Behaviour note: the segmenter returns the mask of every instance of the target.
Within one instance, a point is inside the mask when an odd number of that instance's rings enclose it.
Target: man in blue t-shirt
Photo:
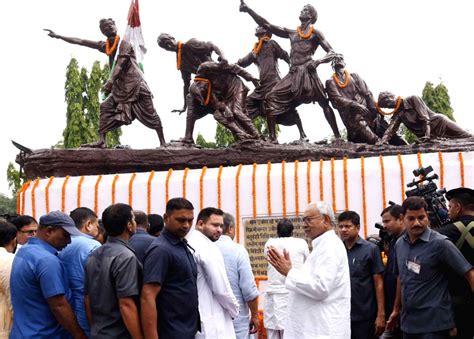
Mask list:
[[[87,320],[84,303],[84,272],[87,259],[90,253],[101,245],[98,241],[94,239],[98,234],[99,228],[98,218],[94,211],[86,207],[78,207],[70,213],[70,217],[74,220],[76,226],[82,234],[79,236],[71,236],[71,243],[63,250],[58,255],[66,270],[69,284],[72,294],[74,311],[80,325],[87,336],[90,336],[90,328]]]
[[[57,256],[57,252],[67,246],[71,242],[70,235],[81,235],[70,216],[58,211],[54,211],[40,218],[36,237],[29,239],[27,244],[23,246],[14,259],[11,276],[11,295],[14,314],[13,327],[9,338],[30,338],[35,337],[64,338],[72,336],[76,338],[85,338],[84,333],[78,323],[71,304],[71,293],[65,268]]]

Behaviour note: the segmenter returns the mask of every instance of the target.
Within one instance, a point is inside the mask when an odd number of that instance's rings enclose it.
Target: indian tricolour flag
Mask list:
[[[124,40],[132,44],[136,55],[137,62],[143,71],[143,64],[144,54],[146,53],[146,49],[144,45],[144,41],[142,33],[139,12],[139,0],[132,0],[131,3],[128,15],[128,24],[124,36]]]

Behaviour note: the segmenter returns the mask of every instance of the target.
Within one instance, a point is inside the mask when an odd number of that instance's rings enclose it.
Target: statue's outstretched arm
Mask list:
[[[249,7],[248,7],[246,3],[242,0],[241,3],[239,10],[242,12],[245,12],[249,14],[254,20],[257,24],[263,27],[264,27],[276,35],[283,38],[289,38],[288,30],[282,27],[281,27],[271,24],[265,19],[259,15]]]
[[[49,29],[43,29],[48,32],[48,36],[49,36],[53,38],[60,39],[69,43],[83,46],[99,50],[101,45],[100,42],[83,39],[72,37],[67,37],[57,34],[51,30]]]

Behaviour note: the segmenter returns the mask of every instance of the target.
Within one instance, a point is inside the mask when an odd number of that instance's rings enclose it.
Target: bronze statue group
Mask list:
[[[312,4],[304,6],[299,16],[300,24],[296,29],[280,27],[270,23],[241,1],[240,11],[249,14],[258,25],[255,35],[258,39],[253,49],[235,64],[229,63],[221,49],[211,42],[201,41],[193,38],[183,43],[168,34],[159,34],[158,45],[168,51],[176,53],[177,68],[182,74],[184,103],[183,108],[172,111],[180,114],[186,111],[186,134],[177,144],[184,145],[194,145],[193,134],[195,121],[211,113],[217,121],[230,130],[238,142],[264,140],[251,121],[259,116],[264,117],[267,123],[269,134],[266,142],[277,143],[276,125],[297,126],[301,141],[308,141],[297,108],[300,104],[319,103],[336,139],[341,138],[332,106],[337,109],[347,132],[348,141],[357,143],[403,145],[407,143],[396,133],[402,122],[421,142],[443,138],[468,138],[472,135],[442,115],[434,112],[417,96],[402,98],[390,92],[381,92],[376,102],[364,80],[357,73],[350,73],[346,70],[343,55],[335,52],[320,30],[314,27],[318,16]],[[118,35],[113,19],[101,19],[100,28],[107,40],[98,42],[61,36],[48,29],[49,36],[71,43],[93,48],[107,54],[112,71],[109,79],[102,89],[109,95],[100,106],[99,141],[83,146],[90,147],[106,147],[105,137],[106,133],[123,125],[129,125],[135,118],[157,132],[162,147],[166,145],[161,121],[153,105],[151,92],[137,63],[133,47]],[[331,63],[334,73],[332,78],[327,80],[324,87],[316,68],[323,63]],[[273,39],[273,35],[290,40],[291,49],[289,54]],[[289,66],[289,73],[281,79],[278,68],[278,59],[284,60]],[[259,79],[253,76],[243,68],[255,63],[259,71]],[[322,58],[314,60],[313,56],[320,45],[326,53]],[[255,90],[248,96],[249,90],[243,80],[254,83]],[[218,55],[217,62],[212,59],[212,52]],[[391,116],[390,122],[385,121],[385,116]]]

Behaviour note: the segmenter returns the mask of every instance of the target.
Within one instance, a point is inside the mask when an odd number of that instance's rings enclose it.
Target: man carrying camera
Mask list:
[[[404,231],[402,209],[400,205],[392,203],[381,212],[383,227],[383,231],[385,231],[387,235],[384,240],[388,240],[388,247],[387,262],[384,275],[385,313],[387,317],[391,314],[393,309],[396,293],[397,279],[397,275],[395,271],[396,262],[395,251],[395,244]],[[401,338],[402,336],[399,328],[395,328],[392,332],[386,333],[388,338]]]
[[[447,192],[446,197],[449,201],[449,208],[448,212],[451,222],[438,230],[442,234],[446,235],[456,246],[471,265],[474,265],[474,190],[469,188],[464,188],[460,187]],[[454,314],[456,327],[458,332],[456,338],[474,338],[474,325],[472,321],[472,316],[474,313],[474,299],[468,283],[464,278],[458,276],[452,272],[449,272],[448,277],[449,289],[453,305]]]

